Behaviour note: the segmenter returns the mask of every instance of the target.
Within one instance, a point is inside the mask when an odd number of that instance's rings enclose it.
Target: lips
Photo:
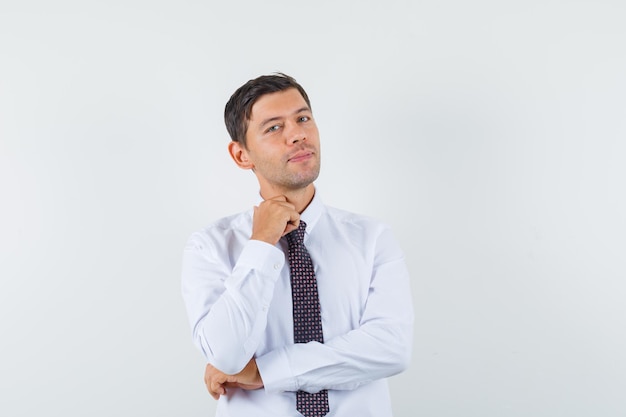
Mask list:
[[[294,154],[288,158],[288,162],[299,162],[305,160],[309,158],[313,155],[313,151],[299,151]]]

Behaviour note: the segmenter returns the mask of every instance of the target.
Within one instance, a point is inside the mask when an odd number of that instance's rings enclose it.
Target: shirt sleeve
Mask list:
[[[272,297],[275,283],[285,262],[285,255],[280,249],[261,241],[249,240],[244,246],[233,267],[212,243],[198,234],[194,234],[190,239],[183,253],[182,282],[182,292],[191,326],[194,342],[204,355],[208,362],[226,374],[235,374],[242,370],[252,357],[260,342],[266,327],[268,310]]]
[[[366,306],[362,315],[359,327],[345,334],[327,341],[323,344],[316,342],[287,345],[256,358],[257,365],[267,391],[272,392],[303,390],[309,392],[316,392],[323,389],[353,389],[362,384],[399,373],[408,367],[411,355],[413,334],[413,313],[408,272],[402,252],[387,227],[379,236],[376,243],[376,251]]]

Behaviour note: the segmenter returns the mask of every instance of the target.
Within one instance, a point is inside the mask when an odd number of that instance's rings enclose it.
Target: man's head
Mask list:
[[[311,107],[310,102],[307,94],[301,85],[297,83],[295,79],[283,73],[278,73],[271,75],[265,75],[249,81],[242,86],[233,93],[226,105],[224,115],[226,127],[232,140],[241,144],[243,148],[247,148],[246,136],[253,106],[259,98],[264,95],[283,91],[294,88],[298,91],[310,109]]]
[[[230,156],[240,168],[253,171],[259,182],[262,194],[265,198],[297,192],[305,191],[311,195],[314,189],[312,184],[319,175],[320,165],[320,150],[319,133],[309,105],[309,100],[302,87],[291,78],[283,74],[264,76],[250,81],[236,91],[226,106],[225,115],[227,126],[232,139],[228,146]]]

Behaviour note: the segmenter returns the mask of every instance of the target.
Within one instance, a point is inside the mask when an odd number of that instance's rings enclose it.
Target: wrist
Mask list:
[[[275,245],[278,241],[280,237],[277,238],[260,234],[254,234],[254,232],[250,238],[250,240],[254,240],[261,241],[267,243],[271,245]]]

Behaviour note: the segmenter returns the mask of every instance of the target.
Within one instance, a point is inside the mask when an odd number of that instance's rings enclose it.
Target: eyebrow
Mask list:
[[[259,124],[259,128],[263,128],[269,123],[283,119],[283,117],[281,116],[275,116],[277,117],[272,117],[264,120]],[[291,114],[294,115],[304,112],[311,112],[310,108],[307,106],[303,106]]]

